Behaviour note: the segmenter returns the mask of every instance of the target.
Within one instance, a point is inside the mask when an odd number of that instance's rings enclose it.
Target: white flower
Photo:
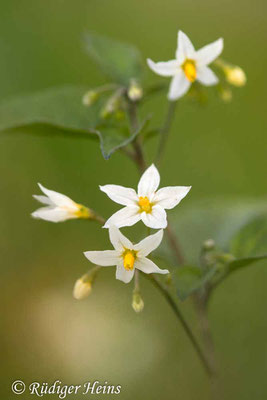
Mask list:
[[[93,216],[91,210],[84,206],[76,203],[68,197],[60,193],[47,189],[40,184],[38,184],[42,192],[47,196],[39,195],[32,196],[41,203],[47,206],[40,208],[31,214],[35,218],[41,219],[52,222],[62,222],[66,220],[80,218],[90,218]]]
[[[191,188],[181,186],[160,188],[157,192],[160,181],[160,175],[153,163],[143,174],[139,181],[137,193],[134,189],[124,187],[117,185],[110,185],[100,186],[100,189],[104,192],[114,201],[125,206],[125,207],[114,214],[106,221],[104,227],[107,228],[114,224],[116,227],[131,226],[140,220],[147,226],[155,229],[166,228],[167,224],[167,218],[165,210],[174,208],[187,194]]]
[[[159,75],[167,77],[173,77],[168,94],[168,99],[174,101],[181,97],[189,90],[191,83],[196,80],[206,86],[214,85],[218,83],[218,79],[211,69],[207,66],[212,62],[220,55],[223,49],[223,39],[221,38],[197,51],[195,50],[193,45],[187,35],[180,30],[178,33],[178,46],[176,52],[176,59],[166,62],[160,62],[156,63],[149,59],[147,61],[150,68]]]
[[[117,266],[116,271],[116,279],[120,280],[126,283],[130,282],[134,275],[135,269],[137,269],[147,274],[153,273],[168,274],[169,270],[162,270],[153,262],[145,257],[158,247],[161,242],[163,235],[163,229],[154,234],[147,237],[135,245],[122,234],[116,226],[111,226],[109,229],[110,240],[115,250],[97,251],[88,251],[84,253],[88,260],[95,264],[105,267],[108,266]]]

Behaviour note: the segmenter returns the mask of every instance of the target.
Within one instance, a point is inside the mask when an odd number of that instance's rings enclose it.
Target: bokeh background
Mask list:
[[[165,302],[145,280],[141,285],[146,309],[138,316],[131,309],[132,285],[125,285],[114,279],[114,269],[110,268],[100,274],[91,297],[81,303],[72,298],[73,283],[90,267],[82,252],[91,249],[104,249],[108,244],[107,232],[100,229],[97,224],[82,221],[54,224],[30,219],[30,213],[38,206],[31,196],[38,191],[37,182],[68,195],[108,216],[118,208],[97,189],[99,184],[112,183],[133,186],[137,183],[138,174],[134,166],[118,152],[108,162],[102,158],[97,141],[39,135],[40,128],[1,133],[0,144],[0,230],[1,278],[0,282],[1,328],[1,398],[16,398],[9,388],[13,380],[22,379],[28,384],[34,381],[53,383],[57,378],[67,385],[97,380],[122,385],[121,394],[113,397],[129,400],[138,399],[211,399],[209,382],[184,333]],[[163,185],[193,185],[190,195],[180,206],[187,210],[199,200],[209,203],[213,197],[267,199],[266,161],[267,147],[266,122],[266,94],[267,90],[266,63],[267,3],[263,0],[229,1],[141,0],[0,0],[0,99],[67,83],[97,86],[105,81],[99,71],[83,50],[81,35],[87,29],[136,44],[144,56],[157,60],[168,60],[175,54],[177,29],[183,29],[199,47],[222,36],[225,40],[224,57],[246,69],[248,84],[244,89],[234,91],[234,101],[228,105],[215,100],[203,108],[181,101],[161,171]],[[210,319],[221,370],[220,385],[216,398],[241,400],[262,399],[267,397],[267,290],[267,265],[261,264],[230,277],[218,290],[210,305]],[[148,105],[155,113],[155,120],[163,118],[166,106],[165,98],[161,95]],[[190,300],[180,305],[195,329],[196,324]],[[158,78],[148,71],[149,82],[157,82]],[[19,397],[26,400],[30,395],[24,394]],[[72,395],[67,398],[84,398]],[[99,399],[109,397],[98,395]]]

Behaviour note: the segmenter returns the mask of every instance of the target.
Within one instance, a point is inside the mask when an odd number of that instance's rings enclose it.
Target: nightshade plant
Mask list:
[[[137,312],[143,311],[144,306],[139,279],[142,275],[151,281],[168,302],[181,324],[209,375],[214,376],[216,372],[213,344],[207,316],[209,300],[219,284],[234,272],[267,258],[266,236],[267,232],[266,205],[256,202],[232,204],[214,202],[208,209],[197,207],[176,214],[176,209],[183,208],[184,204],[177,206],[190,190],[190,186],[159,187],[160,179],[159,168],[175,113],[177,101],[184,96],[201,103],[213,90],[225,103],[232,99],[232,86],[242,87],[247,81],[243,70],[219,57],[223,50],[223,40],[219,39],[197,51],[187,36],[179,30],[175,59],[167,62],[154,62],[148,59],[147,64],[152,71],[159,75],[173,78],[166,97],[166,78],[153,86],[147,86],[144,80],[144,72],[149,70],[143,63],[139,52],[135,47],[91,33],[85,36],[86,48],[90,57],[96,61],[110,81],[106,84],[89,90],[85,87],[67,86],[43,91],[4,102],[0,107],[0,131],[39,123],[61,128],[68,134],[76,137],[99,138],[102,155],[107,160],[116,151],[120,151],[136,164],[141,175],[137,190],[120,186],[118,182],[99,187],[112,200],[122,205],[121,209],[107,219],[85,206],[75,202],[65,195],[39,186],[44,195],[33,196],[44,206],[32,213],[32,217],[54,222],[61,222],[71,219],[95,220],[108,230],[113,250],[99,251],[87,250],[84,255],[95,265],[75,283],[73,294],[76,299],[85,299],[90,292],[100,269],[107,266],[116,266],[116,278],[126,283],[134,281],[132,307]],[[140,110],[145,101],[155,94],[163,95],[163,100],[168,99],[168,111],[161,127],[151,127],[152,116],[140,120]],[[199,342],[180,311],[179,302],[191,296],[199,319],[203,344]],[[142,225],[146,225],[147,236],[134,245],[118,228],[137,224],[143,229]],[[144,150],[151,137],[158,136],[158,149],[153,160],[148,165]],[[161,244],[164,235],[169,246]],[[179,241],[176,232],[179,226]]]

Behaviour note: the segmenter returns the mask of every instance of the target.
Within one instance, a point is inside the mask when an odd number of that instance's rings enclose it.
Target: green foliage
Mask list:
[[[131,79],[141,79],[143,74],[143,68],[141,56],[137,48],[131,45],[127,44],[93,33],[86,33],[85,38],[86,48],[89,54],[99,65],[106,75],[116,82],[128,87],[128,85]]]
[[[242,258],[234,260],[229,263],[228,268],[227,275],[230,273],[240,269],[241,268],[245,268],[243,267],[249,266],[259,261],[267,259],[267,254],[265,255],[252,257]]]
[[[247,266],[251,266],[260,261],[267,259],[267,208],[265,202],[253,201],[239,201],[228,202],[214,201],[210,200],[208,205],[202,204],[194,208],[190,207],[186,210],[178,211],[174,217],[172,224],[176,231],[184,251],[186,260],[191,262],[194,267],[190,266],[177,267],[173,274],[178,297],[183,300],[196,291],[200,289],[204,289],[207,283],[211,286],[223,280],[233,272],[241,269]],[[208,253],[203,258],[203,242],[210,238],[215,239],[216,249]],[[167,248],[164,248],[164,255],[168,255]],[[173,263],[173,258],[168,261]],[[196,266],[200,264],[201,259],[201,266]]]
[[[182,300],[184,300],[190,295],[197,290],[204,286],[214,275],[216,271],[215,267],[208,268],[204,270],[198,267],[194,266],[185,266],[178,268],[174,271],[172,276],[175,286],[177,290],[178,297]]]
[[[178,238],[184,253],[185,258],[189,264],[196,265],[199,263],[199,258],[203,243],[210,238],[214,239],[217,248],[224,252],[233,254],[236,257],[246,256],[244,254],[234,252],[231,244],[235,236],[248,223],[257,217],[267,215],[267,205],[266,201],[253,200],[249,199],[213,199],[211,198],[200,201],[194,205],[190,204],[188,207],[185,202],[178,207],[170,211],[168,215],[169,220]],[[169,248],[165,239],[162,248],[165,257],[169,257],[169,261],[172,265],[175,260],[169,256]],[[256,253],[251,255],[257,255]]]
[[[101,112],[107,101],[106,95],[101,96],[92,106],[87,107],[82,104],[83,95],[88,91],[89,88],[69,86],[50,89],[33,94],[22,96],[6,102],[0,105],[0,131],[21,127],[34,124],[42,124],[49,125],[66,130],[66,132],[78,138],[80,134],[92,139],[98,137],[100,141],[100,145],[102,153],[105,159],[108,159],[113,152],[130,143],[144,126],[143,123],[138,131],[130,133],[126,120],[122,118],[117,120],[113,118],[105,119],[101,118]]]
[[[263,215],[259,215],[253,218],[240,229],[234,236],[231,241],[230,246],[230,252],[236,256],[237,258],[244,257],[256,256],[260,254],[267,254],[267,214],[264,213]]]

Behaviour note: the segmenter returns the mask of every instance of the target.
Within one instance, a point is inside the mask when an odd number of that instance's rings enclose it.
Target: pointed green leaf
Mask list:
[[[230,251],[235,257],[240,258],[255,256],[259,256],[262,254],[267,254],[267,216],[265,212],[252,218],[246,223],[242,226],[240,230],[234,235],[231,241],[230,247]]]
[[[200,252],[204,241],[211,238],[215,240],[217,248],[222,250],[228,253],[232,251],[230,243],[234,235],[247,223],[253,218],[261,214],[267,213],[267,204],[265,200],[263,201],[248,199],[225,199],[211,198],[200,201],[193,205],[186,203],[186,197],[179,206],[169,212],[168,217],[173,228],[178,238],[187,262],[196,265],[199,261]],[[170,255],[169,247],[166,238],[165,238],[160,250],[161,254],[168,258],[169,262],[173,264],[176,261]],[[267,253],[267,249],[260,254]],[[239,254],[232,254],[237,257]]]
[[[131,45],[117,41],[111,39],[94,33],[87,33],[85,36],[85,40],[86,48],[89,54],[99,65],[105,74],[115,81],[127,87],[131,79],[142,79],[143,69],[141,56],[137,48]]]
[[[143,124],[138,131],[133,133],[129,132],[126,121],[116,121],[116,123],[101,119],[100,114],[101,110],[107,99],[104,95],[94,104],[90,107],[87,107],[82,104],[82,98],[89,88],[68,86],[66,87],[48,89],[38,93],[22,96],[5,102],[0,105],[0,131],[17,128],[34,124],[42,124],[49,125],[66,130],[66,133],[74,135],[78,138],[81,134],[89,138],[99,138],[101,150],[105,159],[108,159],[113,152],[131,142],[143,127]]]
[[[182,300],[184,300],[190,295],[197,290],[204,286],[214,275],[216,271],[215,267],[210,268],[204,272],[201,268],[194,266],[184,266],[176,269],[173,273],[173,278],[175,286],[177,290],[178,297]]]
[[[233,261],[231,261],[228,265],[228,273],[230,273],[236,271],[240,269],[251,265],[259,261],[267,259],[267,253],[266,255],[251,257],[237,259]]]

